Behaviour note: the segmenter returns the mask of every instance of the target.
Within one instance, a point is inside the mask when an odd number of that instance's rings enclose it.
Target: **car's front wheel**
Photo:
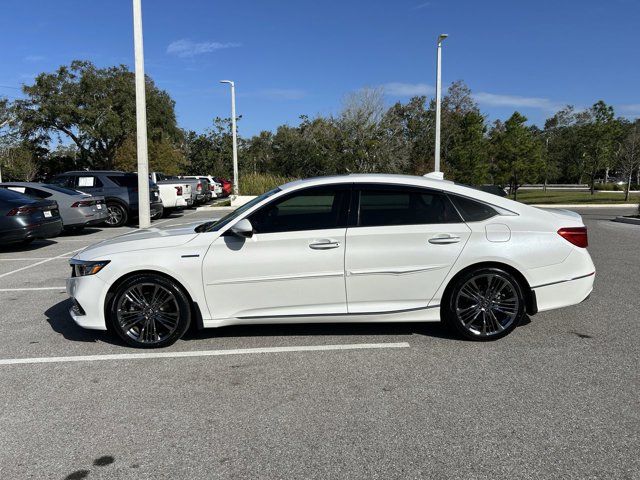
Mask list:
[[[189,327],[191,315],[190,301],[187,295],[180,286],[170,279],[160,275],[152,274],[140,274],[127,279],[118,286],[111,300],[109,311],[109,318],[111,325],[118,336],[129,345],[140,348],[156,348],[168,346],[176,342],[185,332]]]
[[[517,279],[507,271],[497,268],[478,268],[464,274],[457,278],[449,291],[444,307],[443,316],[444,321],[459,334],[468,339],[483,341],[497,339],[503,337],[515,329],[525,315],[525,303],[522,289]]]

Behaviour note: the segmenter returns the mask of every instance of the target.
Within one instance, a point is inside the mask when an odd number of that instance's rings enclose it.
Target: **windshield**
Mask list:
[[[267,198],[268,198],[282,190],[278,187],[257,197],[230,213],[218,220],[204,223],[196,227],[195,231],[199,233],[217,231],[239,216]]]

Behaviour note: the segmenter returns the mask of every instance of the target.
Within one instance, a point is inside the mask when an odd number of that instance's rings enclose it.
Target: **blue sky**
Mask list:
[[[236,80],[241,134],[248,135],[286,123],[297,124],[298,116],[337,113],[346,94],[364,87],[385,87],[387,102],[405,101],[413,94],[432,94],[435,77],[435,39],[441,31],[449,34],[443,53],[443,84],[462,79],[469,85],[489,119],[504,118],[517,109],[538,125],[564,103],[584,107],[602,99],[616,107],[616,113],[633,118],[640,116],[640,0],[473,1],[469,0],[324,1],[296,0],[265,1],[143,0],[146,70],[175,100],[180,126],[200,131],[210,126],[213,116],[229,116],[229,88],[216,83],[223,78]],[[32,80],[37,72],[50,71],[74,59],[89,59],[101,66],[133,63],[131,0],[3,0],[0,18],[0,41],[3,46],[0,67],[0,95],[13,98],[21,94],[17,87]]]

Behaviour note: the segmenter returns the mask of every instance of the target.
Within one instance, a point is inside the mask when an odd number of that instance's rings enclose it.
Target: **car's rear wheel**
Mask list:
[[[107,203],[107,207],[108,215],[107,219],[105,220],[105,224],[110,227],[120,227],[126,224],[128,220],[128,213],[126,208],[122,205],[118,203],[112,202],[114,203]]]
[[[480,268],[468,272],[458,277],[450,290],[445,304],[444,319],[446,323],[462,336],[468,339],[481,341],[494,340],[505,336],[515,329],[525,315],[525,303],[522,289],[517,279],[507,271],[497,268]]]
[[[189,298],[180,286],[166,277],[154,274],[141,274],[129,278],[119,285],[112,298],[109,311],[109,318],[111,325],[119,337],[129,345],[140,348],[156,348],[168,346],[176,342],[190,326],[191,311]]]

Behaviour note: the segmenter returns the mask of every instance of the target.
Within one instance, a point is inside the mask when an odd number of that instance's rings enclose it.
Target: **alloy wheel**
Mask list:
[[[147,345],[152,345],[163,341],[173,334],[180,324],[180,311],[176,297],[167,287],[154,283],[140,283],[131,286],[121,294],[117,306],[117,324],[123,333],[136,342]]]
[[[107,208],[108,212],[108,216],[105,222],[109,225],[119,225],[122,221],[124,215],[122,210],[120,206],[114,205],[109,205]]]
[[[484,273],[469,278],[458,290],[454,300],[454,312],[461,326],[471,335],[486,338],[498,335],[508,328],[516,321],[520,308],[520,300],[517,288],[509,278],[495,273]]]

